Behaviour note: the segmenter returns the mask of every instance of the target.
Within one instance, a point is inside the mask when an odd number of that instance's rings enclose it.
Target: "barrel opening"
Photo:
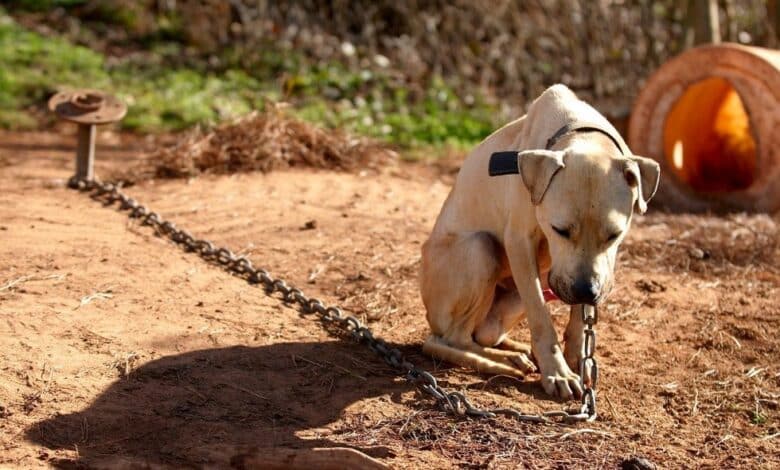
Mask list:
[[[696,82],[687,88],[668,114],[664,124],[664,152],[668,165],[681,181],[696,191],[705,192],[726,192],[744,190],[752,185],[756,176],[757,158],[756,144],[748,114],[738,93],[728,81],[719,77],[712,77]]]

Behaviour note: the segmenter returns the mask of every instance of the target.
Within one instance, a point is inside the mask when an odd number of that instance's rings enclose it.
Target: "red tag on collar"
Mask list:
[[[551,289],[547,288],[548,289],[543,289],[543,297],[546,303],[547,302],[553,301],[557,300],[561,300],[559,298]]]

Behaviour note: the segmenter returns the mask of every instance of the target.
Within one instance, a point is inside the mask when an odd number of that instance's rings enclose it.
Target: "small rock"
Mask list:
[[[308,220],[300,230],[311,230],[316,229],[317,225],[317,224],[316,220]]]
[[[706,254],[702,249],[696,247],[692,247],[689,251],[689,255],[693,258],[701,260],[705,258]]]
[[[667,290],[666,286],[659,282],[654,280],[640,279],[635,284],[637,288],[645,292],[652,293],[664,292]]]
[[[649,460],[643,457],[635,456],[628,459],[624,459],[621,463],[621,470],[656,470],[656,465]]]
[[[362,272],[358,272],[358,274],[349,276],[348,275],[347,280],[353,282],[369,280],[371,279],[370,276],[366,275],[365,273],[361,271]]]

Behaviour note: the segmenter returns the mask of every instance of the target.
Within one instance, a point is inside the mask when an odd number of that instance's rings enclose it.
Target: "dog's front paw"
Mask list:
[[[580,383],[580,377],[572,371],[560,350],[560,346],[556,346],[553,352],[544,359],[539,359],[539,367],[541,375],[541,383],[544,389],[549,395],[566,399],[578,398],[582,396],[583,391]]]

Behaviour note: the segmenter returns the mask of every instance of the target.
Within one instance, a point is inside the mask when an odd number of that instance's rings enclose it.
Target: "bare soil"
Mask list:
[[[327,332],[319,322],[178,247],[118,212],[64,186],[72,167],[73,134],[62,133],[0,134],[0,467],[227,467],[238,452],[349,446],[396,468],[583,468],[615,467],[638,455],[664,468],[777,468],[780,464],[780,305],[780,251],[777,215],[690,216],[654,213],[638,218],[621,251],[616,289],[601,313],[597,354],[601,368],[599,420],[574,426],[519,424],[510,419],[476,420],[446,416],[363,346]],[[448,191],[452,176],[425,165],[395,164],[380,170],[346,173],[303,169],[139,183],[126,191],[197,236],[228,246],[315,296],[340,305],[367,321],[376,334],[401,347],[411,361],[430,369],[448,387],[465,390],[479,406],[510,406],[533,413],[568,406],[545,397],[537,382],[485,376],[429,360],[419,349],[428,331],[416,284],[420,248]],[[148,143],[136,137],[101,133],[98,172],[103,175],[137,163]],[[552,305],[557,326],[564,326],[568,312],[561,304]],[[516,337],[527,340],[525,328]]]

